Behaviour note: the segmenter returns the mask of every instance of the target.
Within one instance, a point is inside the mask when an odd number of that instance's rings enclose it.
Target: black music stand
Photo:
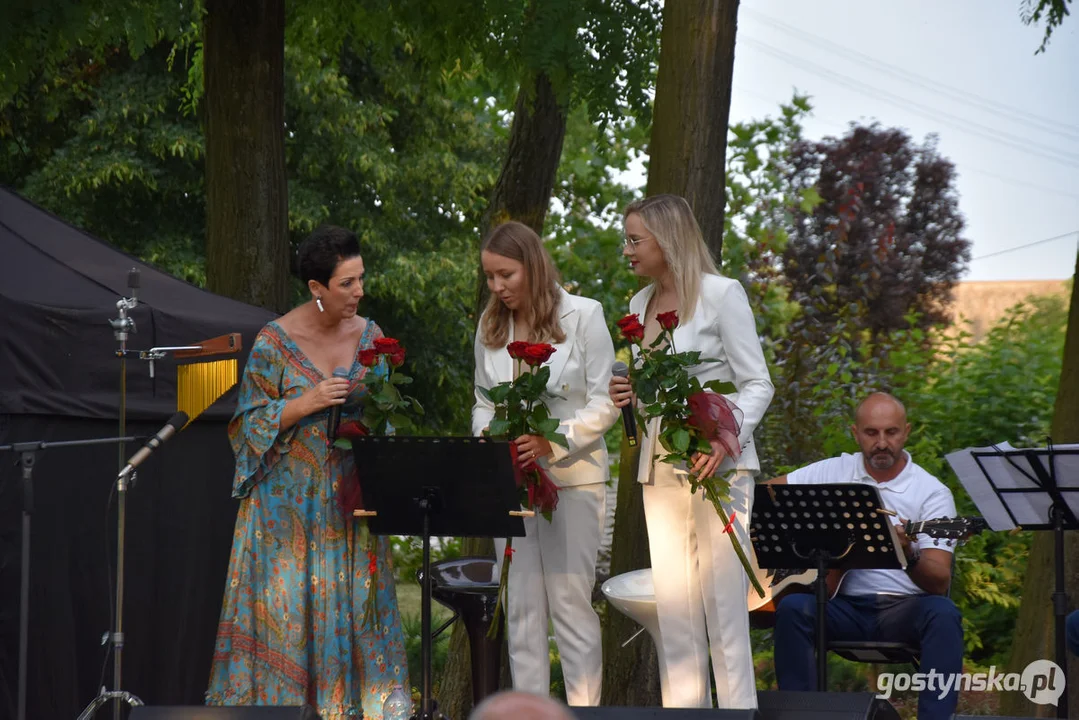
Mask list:
[[[1014,530],[1050,530],[1054,532],[1055,546],[1054,558],[1055,586],[1052,599],[1055,622],[1055,646],[1056,662],[1067,677],[1067,656],[1065,626],[1067,610],[1064,531],[1079,529],[1079,445],[1053,446],[1035,449],[1017,449],[1006,443],[1002,445],[964,450],[946,456],[967,491],[994,531]],[[1057,718],[1068,718],[1067,691],[1060,696],[1057,706]]]
[[[827,660],[826,609],[828,600],[827,573],[828,569],[905,569],[906,563],[889,511],[885,509],[877,486],[859,483],[797,485],[763,484],[756,486],[750,526],[750,536],[760,569],[799,570],[815,567],[817,572],[815,584],[816,605],[817,682],[819,691],[827,690]]]
[[[466,537],[523,537],[525,533],[509,443],[476,438],[390,437],[352,438],[352,447],[357,467],[365,510],[357,511],[357,515],[367,518],[371,534],[420,536],[423,540],[423,581],[421,611],[422,639],[422,683],[420,708],[412,720],[435,720],[446,718],[434,706],[431,689],[431,596],[430,541],[432,535]]]
[[[105,444],[122,444],[145,439],[134,436],[124,436],[58,442],[36,441],[19,442],[7,445],[0,445],[0,452],[10,450],[18,455],[21,468],[22,522],[20,580],[20,606],[18,663],[17,720],[25,720],[27,701],[26,691],[27,677],[29,609],[31,521],[33,513],[33,469],[36,463],[37,452],[53,448]]]

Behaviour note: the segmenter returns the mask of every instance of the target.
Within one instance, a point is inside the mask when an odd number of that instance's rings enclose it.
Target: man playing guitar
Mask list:
[[[767,482],[776,484],[875,483],[886,507],[896,513],[901,522],[896,530],[907,561],[906,570],[848,570],[836,595],[827,605],[826,629],[830,639],[849,641],[875,640],[907,643],[921,648],[920,673],[935,672],[950,683],[946,693],[940,682],[920,694],[918,720],[947,719],[955,712],[958,696],[954,683],[962,671],[963,635],[960,612],[947,596],[951,580],[953,541],[931,541],[923,534],[907,537],[903,522],[955,517],[954,497],[946,486],[912,461],[904,447],[911,430],[903,404],[891,395],[874,392],[857,407],[852,432],[862,451],[818,462]],[[816,598],[808,593],[783,596],[776,610],[775,641],[775,664],[779,690],[816,690],[815,637]]]

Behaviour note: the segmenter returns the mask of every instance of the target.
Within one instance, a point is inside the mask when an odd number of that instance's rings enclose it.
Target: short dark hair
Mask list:
[[[305,285],[312,279],[327,287],[338,264],[342,261],[361,255],[359,241],[355,233],[345,228],[331,225],[323,225],[310,234],[301,244],[297,252],[297,268],[300,278]]]

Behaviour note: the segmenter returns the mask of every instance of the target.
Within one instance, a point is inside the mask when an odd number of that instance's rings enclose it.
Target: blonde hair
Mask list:
[[[559,323],[559,313],[561,298],[558,273],[540,238],[530,227],[518,222],[511,221],[494,228],[483,243],[481,249],[522,263],[528,283],[529,306],[532,317],[533,341],[560,343],[565,341],[565,334]],[[491,349],[507,345],[512,311],[494,294],[489,297],[481,322],[481,331],[484,344]]]
[[[699,296],[702,273],[718,275],[718,270],[705,242],[700,228],[688,203],[684,198],[671,194],[660,194],[635,201],[626,207],[623,214],[624,219],[633,214],[637,214],[648,231],[655,237],[670,271],[679,300],[678,314],[681,322],[691,318],[695,310]]]

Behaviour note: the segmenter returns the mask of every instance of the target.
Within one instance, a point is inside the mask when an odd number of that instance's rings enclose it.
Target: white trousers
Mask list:
[[[712,708],[708,663],[710,644],[719,708],[757,708],[747,600],[749,582],[715,509],[700,491],[691,495],[684,473],[676,473],[673,465],[656,462],[652,483],[642,485],[660,637],[659,665],[663,707]],[[734,530],[744,549],[750,548],[748,528],[754,485],[753,474],[740,470],[732,479],[731,508],[736,514]]]
[[[600,621],[591,603],[597,557],[605,511],[605,485],[597,484],[560,488],[558,506],[549,522],[540,515],[524,519],[526,537],[513,538],[508,584],[507,626],[509,659],[514,689],[546,696],[550,694],[550,657],[548,641],[548,617],[551,621],[560,656],[568,705],[574,706],[597,706],[600,700],[602,677],[602,643]],[[502,561],[506,541],[495,539],[496,557]]]

